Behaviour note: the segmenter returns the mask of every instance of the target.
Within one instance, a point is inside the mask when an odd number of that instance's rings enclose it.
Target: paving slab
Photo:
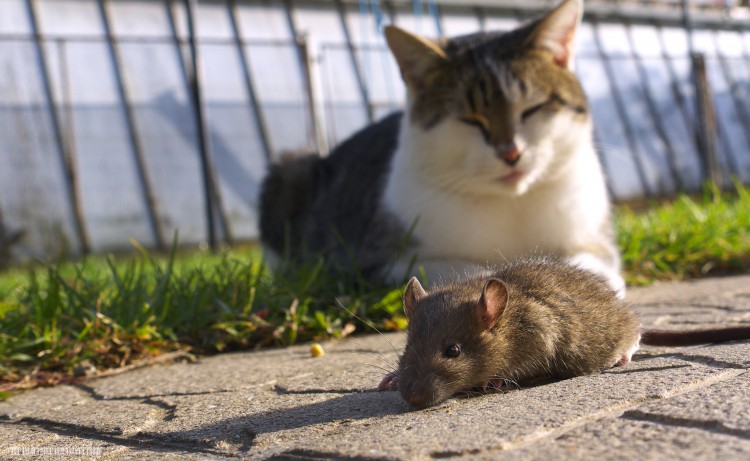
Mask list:
[[[495,393],[451,399],[439,406],[415,412],[394,392],[378,392],[374,389],[385,371],[394,369],[405,340],[403,333],[362,336],[324,344],[326,356],[311,358],[308,345],[254,352],[232,353],[203,358],[195,363],[177,363],[151,367],[74,386],[63,386],[26,392],[0,403],[0,459],[264,459],[287,460],[338,459],[361,460],[390,459],[631,459],[750,459],[750,341],[682,348],[643,348],[630,364],[599,374]],[[627,297],[647,327],[678,328],[750,324],[750,275],[631,289]]]

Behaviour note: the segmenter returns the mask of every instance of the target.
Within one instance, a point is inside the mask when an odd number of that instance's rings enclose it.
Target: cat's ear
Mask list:
[[[407,318],[411,318],[415,307],[418,302],[427,295],[427,293],[422,286],[416,277],[412,277],[405,288],[403,306]]]
[[[501,279],[492,278],[485,283],[480,300],[474,308],[474,315],[476,323],[484,330],[489,330],[497,324],[507,305],[508,299],[508,292],[506,284]]]
[[[531,37],[533,46],[545,48],[552,52],[555,62],[562,67],[569,68],[572,72],[574,65],[574,39],[583,15],[583,0],[565,0],[535,24]]]
[[[431,75],[447,61],[447,55],[438,45],[426,39],[394,26],[386,26],[384,32],[387,43],[399,66],[403,80],[411,88],[419,90],[429,83]]]

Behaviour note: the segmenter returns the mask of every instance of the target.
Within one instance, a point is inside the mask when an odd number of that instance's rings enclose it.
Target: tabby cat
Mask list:
[[[587,99],[573,71],[575,35],[582,17],[582,0],[566,0],[543,17],[506,33],[481,33],[432,41],[391,26],[385,29],[387,43],[397,61],[407,89],[407,111],[391,115],[353,135],[326,157],[311,156],[272,165],[262,187],[260,213],[261,239],[269,255],[298,261],[311,254],[323,255],[336,265],[355,268],[368,277],[400,281],[420,266],[432,280],[500,264],[523,255],[551,253],[568,257],[574,262],[606,277],[613,288],[622,294],[625,285],[619,273],[619,255],[615,244],[604,177],[592,143],[592,123]]]

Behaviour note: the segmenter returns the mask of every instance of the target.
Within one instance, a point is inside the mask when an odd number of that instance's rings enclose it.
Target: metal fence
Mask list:
[[[130,237],[148,247],[165,248],[177,230],[184,244],[255,239],[256,233],[255,201],[266,165],[285,151],[316,151],[322,154],[355,130],[404,104],[404,90],[380,32],[390,22],[426,35],[453,35],[484,29],[506,29],[554,5],[557,1],[426,0],[422,1],[220,0],[0,0],[0,259],[126,249]],[[726,182],[733,176],[750,183],[750,14],[743,2],[589,1],[580,36],[576,67],[592,103],[597,140],[615,199],[665,195],[698,189],[704,177]]]

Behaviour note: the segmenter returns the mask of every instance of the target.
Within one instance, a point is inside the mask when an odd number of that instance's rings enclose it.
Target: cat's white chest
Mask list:
[[[392,182],[386,190],[385,203],[389,210],[397,216],[404,225],[411,226],[417,219],[413,234],[420,260],[448,259],[469,261],[479,265],[498,264],[534,251],[538,248],[559,248],[569,241],[567,217],[558,211],[555,203],[544,203],[541,197],[531,196],[517,197],[495,197],[491,198],[456,195],[433,190],[417,182],[405,181],[399,184]]]
[[[581,153],[570,173],[554,181],[541,181],[528,191],[518,196],[465,194],[436,187],[405,162],[399,164],[398,155],[384,192],[384,206],[401,221],[404,227],[413,228],[412,239],[419,263],[429,273],[441,277],[478,267],[497,266],[519,257],[534,254],[556,254],[569,256],[613,280],[613,287],[621,285],[618,273],[619,263],[615,249],[604,229],[608,228],[609,206],[601,171],[593,151]],[[396,264],[399,271],[404,269],[413,254],[407,254]],[[404,275],[398,272],[395,277]]]

